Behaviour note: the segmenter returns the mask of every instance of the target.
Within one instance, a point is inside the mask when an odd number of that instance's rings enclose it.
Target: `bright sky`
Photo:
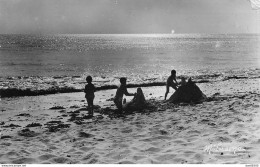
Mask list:
[[[117,33],[121,34],[132,33],[171,33],[173,29],[177,33],[253,33],[260,32],[259,27],[260,11],[252,9],[249,0],[0,0],[0,33],[79,33],[83,34],[88,33]]]

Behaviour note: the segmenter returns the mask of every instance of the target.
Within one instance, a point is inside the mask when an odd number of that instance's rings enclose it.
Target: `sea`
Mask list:
[[[85,78],[90,74],[93,78],[93,83],[98,90],[115,88],[119,83],[119,77],[127,77],[127,84],[132,87],[165,85],[165,81],[174,68],[177,72],[177,81],[181,77],[190,78],[194,81],[199,83],[208,82],[219,82],[230,79],[247,79],[260,77],[260,34],[58,34],[40,35],[18,34],[2,34],[0,37],[0,96],[3,98],[17,96],[25,96],[82,91],[86,83]]]

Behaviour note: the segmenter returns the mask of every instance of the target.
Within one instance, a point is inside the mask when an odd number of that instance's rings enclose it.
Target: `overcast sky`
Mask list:
[[[83,34],[88,33],[117,33],[121,34],[130,33],[170,33],[173,28],[176,33],[254,33],[258,31],[259,27],[259,11],[252,9],[249,0],[0,0],[0,33],[79,33]]]

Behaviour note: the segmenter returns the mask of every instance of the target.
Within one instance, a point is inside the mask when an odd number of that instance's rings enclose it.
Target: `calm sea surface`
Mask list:
[[[178,76],[184,76],[207,80],[214,78],[216,80],[234,76],[253,77],[259,77],[260,73],[260,35],[252,34],[234,34],[230,35],[226,34],[217,35],[195,34],[163,34],[129,35],[124,35],[0,35],[0,89],[7,89],[11,88],[24,89],[47,89],[52,86],[61,87],[68,86],[76,88],[83,88],[85,75],[93,75],[96,86],[111,85],[118,84],[118,77],[124,76],[128,78],[128,83],[137,84],[156,82],[164,82],[172,69],[176,70]]]

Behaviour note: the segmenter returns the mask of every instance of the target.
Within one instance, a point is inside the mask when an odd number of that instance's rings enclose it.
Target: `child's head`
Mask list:
[[[122,84],[126,84],[126,80],[128,80],[124,77],[120,78],[120,83]]]
[[[175,76],[176,74],[176,70],[172,70],[171,73],[172,76]]]
[[[142,94],[143,93],[141,88],[139,86],[137,89],[137,94]]]
[[[187,82],[186,81],[185,77],[181,77],[181,81],[183,82]]]
[[[91,76],[87,76],[86,79],[87,82],[90,83],[92,82],[92,77]]]

